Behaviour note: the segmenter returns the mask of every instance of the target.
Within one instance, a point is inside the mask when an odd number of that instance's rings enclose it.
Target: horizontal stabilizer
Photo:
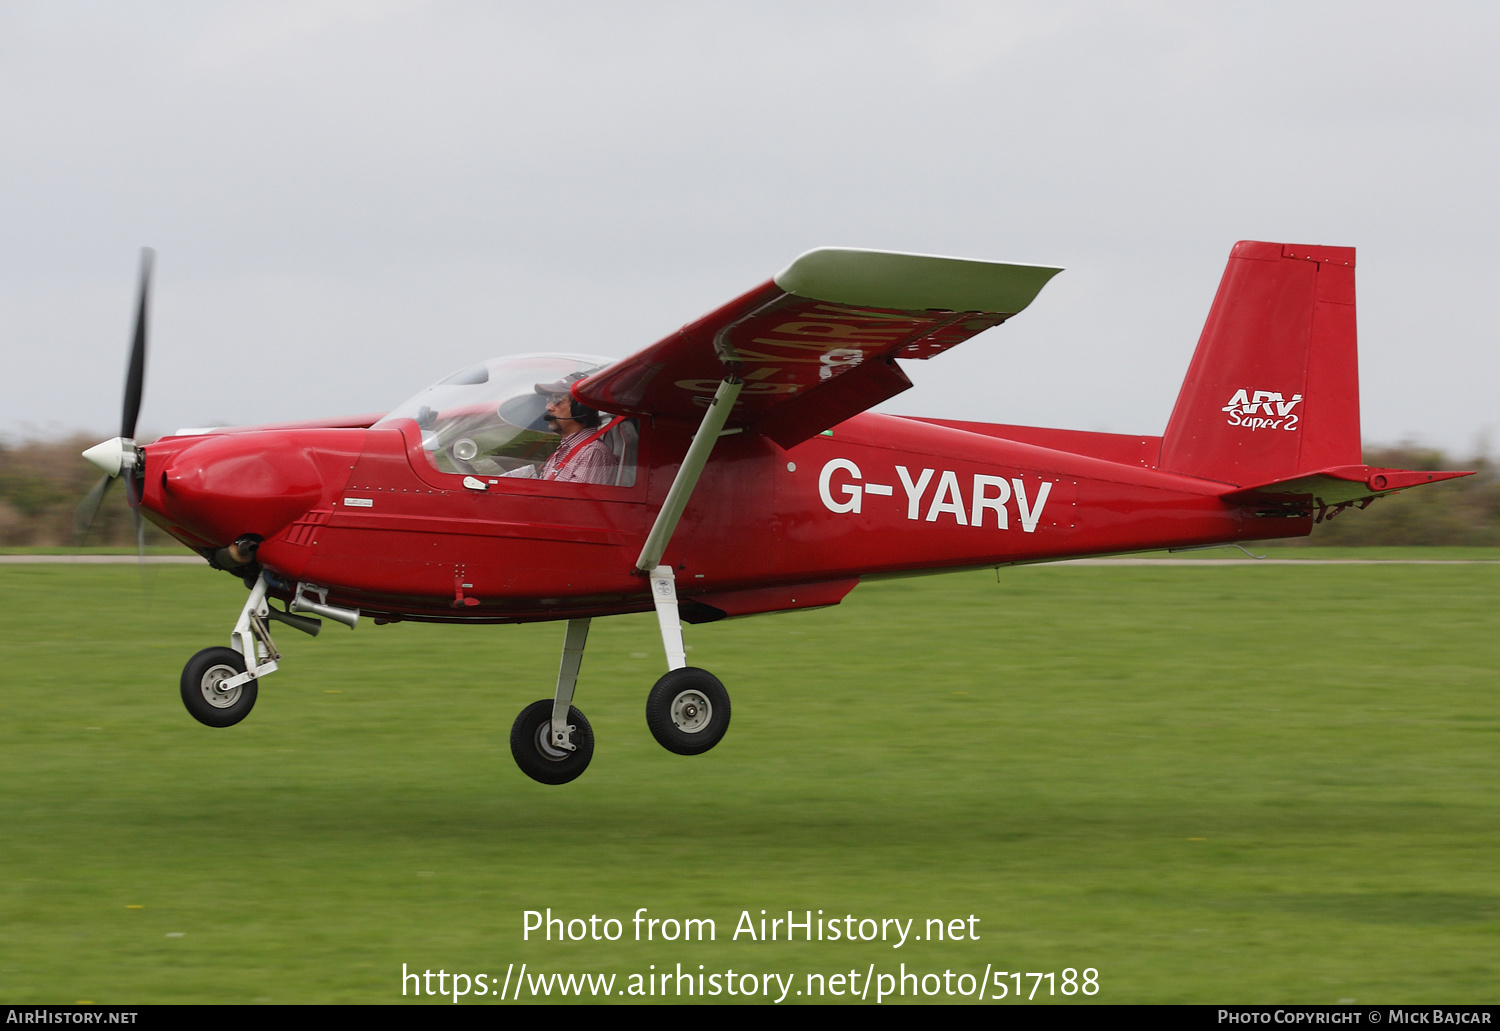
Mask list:
[[[1296,509],[1324,508],[1350,505],[1412,487],[1470,475],[1470,471],[1425,471],[1403,470],[1357,465],[1327,468],[1289,478],[1240,489],[1222,495],[1224,500],[1236,505]]]

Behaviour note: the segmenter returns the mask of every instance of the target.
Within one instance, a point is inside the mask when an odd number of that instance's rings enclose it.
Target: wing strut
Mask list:
[[[661,559],[743,384],[732,372],[720,383],[685,455],[636,563],[637,569],[650,575],[651,591],[657,614],[669,671],[683,668],[686,664],[673,572],[670,566],[660,564]]]
[[[732,373],[721,381],[680,466],[636,563],[636,569],[650,573],[659,563],[717,439],[731,411],[743,383]]]

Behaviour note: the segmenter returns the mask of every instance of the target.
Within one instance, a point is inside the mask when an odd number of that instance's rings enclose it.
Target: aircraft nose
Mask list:
[[[226,544],[247,533],[270,538],[320,501],[324,485],[317,465],[306,448],[285,433],[245,433],[216,435],[192,440],[184,447],[162,454],[158,463],[148,458],[144,504],[192,535],[210,544]]]

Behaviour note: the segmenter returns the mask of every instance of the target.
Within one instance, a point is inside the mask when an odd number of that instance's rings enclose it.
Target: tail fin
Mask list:
[[[1308,471],[1361,464],[1353,248],[1306,246],[1243,241],[1235,245],[1162,442],[1160,469],[1243,486],[1287,479]]]

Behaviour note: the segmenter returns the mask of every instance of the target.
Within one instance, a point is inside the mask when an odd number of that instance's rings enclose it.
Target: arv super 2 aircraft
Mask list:
[[[1353,248],[1236,243],[1165,433],[1140,436],[872,414],[867,410],[911,386],[899,360],[928,360],[1023,311],[1059,268],[871,251],[826,248],[806,253],[769,281],[623,360],[549,353],[496,359],[454,373],[385,415],[257,427],[182,431],[143,446],[133,441],[144,376],[151,252],[144,259],[120,435],[84,453],[107,474],[79,511],[85,526],[112,478],[124,478],[133,509],[250,588],[229,645],[201,650],[183,669],[180,693],[191,715],[209,726],[230,727],[251,712],[260,680],[279,667],[271,620],[316,634],[320,615],[354,626],[362,614],[378,625],[405,620],[478,624],[565,620],[562,660],[554,695],[524,708],[511,730],[512,752],[523,773],[549,785],[573,781],[589,764],[595,743],[588,721],[572,704],[591,618],[655,609],[669,669],[647,696],[647,726],[665,748],[685,756],[707,752],[730,724],[730,698],[717,677],[686,664],[681,623],[836,604],[864,578],[1303,536],[1317,523],[1401,489],[1466,474],[1366,467],[1360,449]]]

